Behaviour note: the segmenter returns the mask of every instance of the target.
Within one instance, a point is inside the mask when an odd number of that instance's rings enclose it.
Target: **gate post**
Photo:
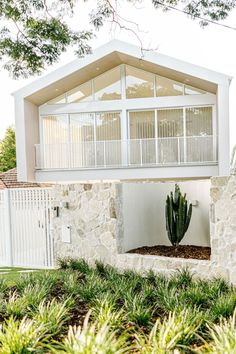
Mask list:
[[[4,192],[5,211],[6,229],[6,254],[8,262],[7,266],[13,266],[13,261],[12,242],[12,228],[11,221],[12,223],[11,216],[11,208],[10,191],[9,189],[5,189]]]

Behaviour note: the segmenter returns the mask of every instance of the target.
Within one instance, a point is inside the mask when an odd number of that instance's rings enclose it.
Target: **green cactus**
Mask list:
[[[190,203],[188,208],[188,202],[186,199],[186,194],[182,195],[179,186],[175,183],[175,193],[171,192],[167,197],[166,202],[166,207],[165,211],[166,217],[166,228],[169,240],[173,246],[177,247],[183,238],[189,226],[192,214],[192,204]]]

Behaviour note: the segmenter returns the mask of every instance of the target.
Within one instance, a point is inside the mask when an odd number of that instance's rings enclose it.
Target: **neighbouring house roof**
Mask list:
[[[156,52],[146,51],[142,51],[140,47],[117,40],[113,40],[94,50],[92,54],[85,57],[77,59],[64,66],[50,73],[45,75],[26,86],[14,92],[14,96],[23,99],[25,98],[34,104],[38,106],[91,79],[121,64],[126,64],[178,81],[186,83],[191,86],[216,94],[217,90],[217,86],[221,84],[225,85],[230,83],[232,77],[212,70],[208,69]]]
[[[14,168],[2,173],[0,173],[0,187],[1,191],[3,189],[22,188],[39,188],[48,187],[51,185],[46,184],[42,184],[30,182],[18,182],[17,179],[17,170],[18,169]]]

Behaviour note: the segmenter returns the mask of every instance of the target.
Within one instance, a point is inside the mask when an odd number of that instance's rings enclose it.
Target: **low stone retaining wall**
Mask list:
[[[121,269],[132,269],[142,273],[151,270],[168,274],[179,269],[188,267],[197,276],[205,278],[220,276],[236,284],[236,177],[215,177],[211,179],[210,227],[210,233],[212,253],[210,261],[173,258],[133,254],[121,254],[121,244],[123,232],[122,199],[122,191],[121,184],[117,183],[83,184],[55,185],[54,190],[54,205],[59,207],[59,215],[54,215],[52,222],[54,237],[54,244],[55,258],[70,256],[77,258],[81,257],[92,263],[97,259]],[[62,229],[65,225],[70,229],[70,242],[62,242]]]

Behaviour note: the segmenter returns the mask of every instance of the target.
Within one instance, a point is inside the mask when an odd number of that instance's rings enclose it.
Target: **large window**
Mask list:
[[[183,109],[166,109],[164,110],[159,110],[157,111],[158,123],[158,137],[163,138],[174,137],[183,136]]]
[[[185,89],[184,91],[185,95],[192,95],[201,94],[205,94],[206,92],[200,89],[196,88],[186,85],[185,84]]]
[[[132,165],[147,164],[152,164],[156,162],[156,152],[155,129],[155,110],[150,110],[148,111],[144,111],[130,112],[129,116],[130,136],[130,162]]]
[[[43,116],[42,119],[43,136],[43,140],[45,144],[60,144],[67,143],[68,141],[68,119],[67,115],[50,115],[48,116]]]
[[[95,150],[94,145],[94,114],[88,113],[80,113],[78,114],[71,114],[69,122],[70,140],[70,152],[71,160],[70,162],[72,167],[76,167],[81,166],[90,167],[94,166],[95,162],[95,158],[94,154]]]
[[[131,164],[151,164],[157,162],[161,164],[185,163],[208,161],[213,161],[212,114],[212,107],[192,107],[190,108],[167,109],[149,110],[145,111],[129,112],[129,127],[130,147],[130,156]]]
[[[92,85],[91,81],[88,82],[83,84],[76,88],[72,90],[67,93],[67,103],[73,103],[91,101],[92,99]]]
[[[114,69],[101,75],[94,79],[94,88],[95,100],[114,100],[121,99],[121,88],[120,71],[120,67],[118,67]]]
[[[120,65],[100,75],[89,81],[84,83],[65,93],[49,101],[48,104],[55,104],[74,103],[90,101],[102,101],[126,99],[131,99],[155,97],[189,95],[194,95],[205,94],[205,91],[159,75],[128,65]]]
[[[212,107],[196,107],[192,108],[187,108],[186,111],[186,135],[189,136],[203,136],[212,135],[213,131],[212,130]]]
[[[108,166],[119,165],[121,162],[121,131],[120,112],[106,112],[104,113],[96,113],[96,164],[101,166],[108,165]]]
[[[183,95],[183,84],[174,81],[160,76],[156,76],[156,95],[157,97],[164,96],[174,96]]]
[[[130,138],[133,139],[146,139],[155,138],[155,111],[138,111],[136,112],[130,112],[129,116],[130,124]]]
[[[67,115],[63,115],[42,117],[43,136],[44,146],[44,159],[45,167],[49,166],[54,167],[87,167],[117,165],[121,164],[121,137],[120,116],[120,112],[102,112],[100,113],[79,113]]]
[[[158,161],[161,163],[177,163],[183,158],[183,154],[184,140],[183,141],[184,128],[183,109],[168,109],[164,110],[157,110],[158,128]]]
[[[150,73],[130,66],[126,66],[126,98],[137,98],[154,97],[154,81],[155,77],[154,75]]]
[[[43,156],[44,160],[44,167],[46,168],[48,167],[53,168],[64,167],[68,166],[68,161],[67,157],[68,153],[68,141],[69,137],[68,126],[68,119],[67,115],[52,115],[50,116],[46,116],[42,117],[42,129],[44,145],[43,146],[43,151],[41,151],[41,155]]]
[[[186,161],[213,161],[213,150],[212,146],[213,142],[212,133],[213,135],[212,118],[212,107],[196,107],[192,108],[187,108],[186,111]]]

